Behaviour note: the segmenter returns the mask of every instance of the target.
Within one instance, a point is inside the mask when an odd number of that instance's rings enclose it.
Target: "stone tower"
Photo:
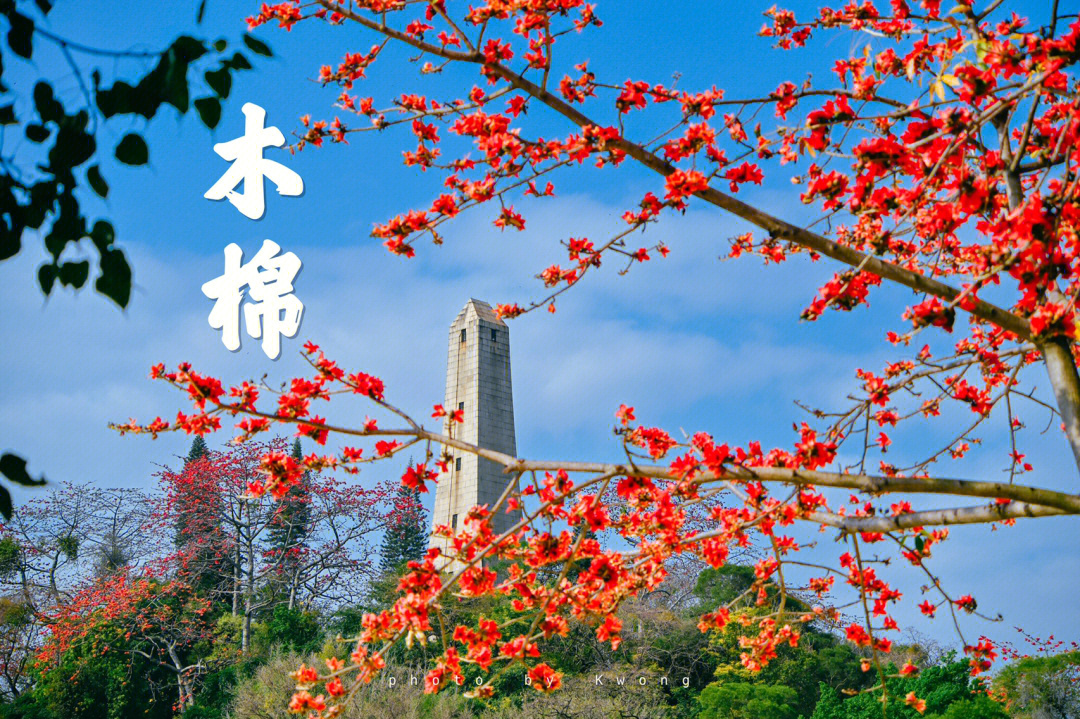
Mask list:
[[[464,423],[453,426],[454,436],[468,443],[516,456],[516,445],[510,362],[509,329],[487,303],[471,298],[450,326],[445,400],[444,405],[448,412],[463,409]],[[468,511],[475,505],[494,506],[512,477],[503,473],[501,466],[471,454],[448,448],[452,458],[448,464],[449,472],[439,475],[432,519],[433,527],[443,523],[459,529]],[[493,516],[493,530],[501,534],[520,520],[520,514],[507,514],[501,510]]]

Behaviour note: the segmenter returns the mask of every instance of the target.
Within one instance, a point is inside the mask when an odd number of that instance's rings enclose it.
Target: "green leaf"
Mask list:
[[[272,57],[272,51],[270,47],[260,40],[249,34],[245,34],[243,38],[245,45],[254,53],[267,57]]]
[[[220,121],[221,113],[221,106],[220,101],[216,98],[208,97],[197,99],[194,103],[195,108],[204,124],[208,129],[214,129]]]
[[[213,71],[207,71],[204,75],[207,83],[210,87],[220,98],[224,99],[228,98],[231,88],[231,75],[227,68],[223,67]]]
[[[43,264],[38,271],[38,280],[41,288],[45,295],[49,295],[57,277],[56,264]]]
[[[80,288],[83,286],[88,278],[89,268],[89,262],[84,260],[79,262],[66,262],[60,266],[58,276],[62,285]]]
[[[212,46],[215,51],[219,53],[224,52],[228,45],[227,40],[222,38],[215,41]]]
[[[0,108],[0,125],[11,125],[19,123],[14,112],[14,103],[1,107]]]
[[[28,124],[24,131],[27,138],[31,141],[37,143],[41,143],[48,139],[51,134],[50,130],[42,125],[34,123],[36,124]]]
[[[102,273],[95,283],[95,290],[110,298],[122,308],[127,306],[130,298],[131,284],[131,271],[123,252],[119,250],[113,249],[102,254],[100,261]]]
[[[140,135],[133,133],[125,135],[115,149],[115,155],[119,161],[125,164],[136,166],[148,163],[148,148],[146,142]]]
[[[107,198],[109,190],[109,186],[101,174],[100,170],[98,165],[93,165],[87,171],[87,179],[90,185],[96,194],[103,198]]]

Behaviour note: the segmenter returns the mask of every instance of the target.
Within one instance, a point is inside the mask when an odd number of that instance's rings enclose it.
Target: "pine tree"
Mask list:
[[[267,547],[274,555],[281,557],[280,574],[287,588],[292,585],[293,576],[301,559],[299,553],[306,547],[311,523],[311,510],[308,497],[310,486],[310,475],[305,472],[300,482],[292,486],[287,494],[282,498],[279,512],[274,522],[267,531]],[[292,446],[292,457],[298,461],[303,459],[301,442],[297,437]]]
[[[178,508],[175,521],[175,547],[186,554],[191,585],[200,593],[210,594],[220,590],[222,585],[227,582],[232,572],[232,564],[231,557],[220,553],[212,541],[208,541],[205,535],[206,520],[191,516],[191,512],[205,511],[207,502],[213,502],[215,498],[199,497],[197,502],[193,496],[189,501],[182,500],[177,504]],[[211,461],[210,449],[202,436],[196,435],[183,465],[186,469],[198,461]],[[198,531],[192,530],[195,527],[203,527]]]
[[[209,449],[204,438],[200,435],[196,435],[193,441],[188,454],[184,461],[185,467],[190,464],[198,460],[209,456]],[[177,517],[176,522],[175,544],[178,549],[182,549],[192,540],[188,535],[188,518],[185,512],[180,512]]]
[[[419,492],[404,486],[399,486],[393,509],[387,520],[387,528],[384,534],[381,550],[380,570],[385,573],[398,571],[408,561],[422,559],[427,543],[427,514],[421,502]]]
[[[187,457],[184,465],[209,455],[209,449],[204,439],[201,435],[196,435],[193,441]]]

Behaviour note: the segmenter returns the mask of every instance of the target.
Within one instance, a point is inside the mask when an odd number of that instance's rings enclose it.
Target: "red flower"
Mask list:
[[[912,690],[905,697],[905,704],[914,709],[920,714],[924,713],[926,709],[926,704],[925,700],[918,698]]]
[[[604,622],[598,627],[596,634],[597,640],[601,642],[610,641],[612,650],[616,651],[621,643],[621,638],[620,634],[622,627],[622,623],[620,619],[613,614],[608,614],[605,618]]]
[[[527,675],[532,686],[537,690],[543,692],[550,692],[558,689],[561,685],[561,674],[556,672],[548,664],[544,663],[536,666],[529,670]]]
[[[420,464],[413,466],[409,466],[406,470],[401,479],[401,484],[406,487],[416,490],[422,493],[428,492],[426,481],[437,481],[437,474],[433,471],[427,469],[426,464]],[[376,449],[381,456],[387,452],[380,450],[377,443]]]
[[[763,179],[763,173],[757,165],[746,162],[736,168],[732,168],[727,171],[724,177],[730,181],[729,187],[732,192],[738,192],[739,184],[750,182],[760,185]]]
[[[665,184],[666,190],[666,200],[680,201],[684,198],[708,188],[708,184],[703,174],[695,170],[688,171],[676,170],[666,178]]]

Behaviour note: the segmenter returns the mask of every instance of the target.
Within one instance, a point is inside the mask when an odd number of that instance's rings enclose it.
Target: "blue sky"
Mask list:
[[[89,292],[41,296],[32,277],[43,256],[39,241],[28,237],[22,255],[0,265],[0,289],[5,337],[0,374],[0,437],[52,480],[150,487],[157,467],[187,452],[188,438],[121,438],[105,429],[107,421],[173,415],[181,398],[145,378],[152,363],[188,361],[231,382],[262,376],[278,382],[303,369],[297,354],[304,339],[313,339],[344,366],[383,376],[391,400],[422,418],[442,398],[447,327],[469,296],[495,302],[528,300],[539,290],[533,274],[564,255],[556,241],[567,236],[604,237],[644,192],[662,187],[655,177],[632,166],[601,172],[586,168],[558,178],[556,199],[526,205],[527,232],[499,233],[488,210],[467,213],[447,227],[445,246],[422,245],[412,262],[389,255],[369,234],[372,224],[431,201],[440,177],[403,167],[399,154],[413,143],[402,133],[352,135],[349,145],[273,157],[299,172],[307,185],[303,198],[283,198],[269,191],[264,219],[250,222],[226,202],[209,202],[201,196],[226,168],[211,146],[241,134],[243,102],[257,102],[288,136],[303,113],[332,119],[334,92],[313,82],[321,64],[336,64],[345,51],[367,50],[373,39],[353,31],[303,23],[290,33],[262,27],[257,34],[274,48],[275,58],[237,76],[219,128],[209,134],[193,116],[178,118],[167,108],[150,126],[110,124],[105,131],[114,143],[130,129],[145,130],[152,151],[147,169],[105,168],[112,192],[97,212],[111,216],[136,273],[131,307],[122,312]],[[614,263],[564,297],[556,315],[533,314],[510,324],[519,453],[529,458],[604,459],[618,455],[610,430],[619,403],[635,405],[639,419],[677,431],[707,430],[723,442],[791,446],[791,422],[802,420],[793,400],[836,408],[853,389],[855,367],[877,368],[898,354],[882,340],[911,296],[891,288],[874,294],[870,310],[830,314],[816,323],[799,322],[799,313],[837,266],[796,261],[766,268],[757,260],[720,262],[728,237],[749,229],[716,210],[697,207],[648,231],[647,241],[665,240],[673,254],[619,277]],[[776,52],[756,33],[771,2],[687,1],[663,16],[649,3],[600,3],[605,28],[557,48],[567,64],[587,58],[600,77],[670,83],[674,72],[682,89],[724,88],[731,95],[760,96],[785,80],[824,79],[833,59],[854,46],[855,38],[839,34],[799,55]],[[969,634],[1011,639],[1016,624],[1038,634],[1080,638],[1075,596],[1080,588],[1076,519],[1051,519],[993,532],[987,527],[959,528],[938,553],[937,567],[960,593],[974,593],[983,612],[1005,614],[1002,624],[967,622]],[[307,312],[296,340],[284,340],[281,360],[271,363],[249,338],[238,353],[228,353],[205,319],[212,305],[199,288],[221,272],[223,247],[236,241],[249,257],[267,237],[300,256],[305,266],[296,286]],[[161,48],[183,27],[200,36],[237,38],[257,3],[210,3],[202,28],[194,26],[194,3],[115,3],[106,17],[95,3],[60,2],[50,21],[54,33],[106,48]],[[1059,435],[1031,430],[1025,447],[1036,465],[1034,484],[1075,489],[1076,470]],[[404,91],[428,92],[448,80],[420,77],[400,62],[379,62],[357,94],[385,99]],[[972,460],[942,469],[956,476],[997,478],[1006,454],[1002,435],[990,433]],[[740,195],[790,220],[807,216],[789,184],[777,179]],[[895,434],[894,457],[913,456],[937,437],[933,428],[917,428]],[[35,60],[67,94],[78,90],[58,57],[43,50]],[[537,106],[528,121],[543,135],[571,130]],[[914,620],[915,629],[948,643],[954,638],[944,621]],[[360,421],[368,408],[360,405],[335,409],[335,421]],[[919,576],[892,571],[910,598],[918,593]],[[15,68],[15,90],[28,94],[27,68]],[[131,77],[141,66],[124,60],[112,71]],[[1041,429],[1046,417],[1030,412],[1029,424]],[[1044,388],[1043,376],[1032,370],[1029,381]]]

